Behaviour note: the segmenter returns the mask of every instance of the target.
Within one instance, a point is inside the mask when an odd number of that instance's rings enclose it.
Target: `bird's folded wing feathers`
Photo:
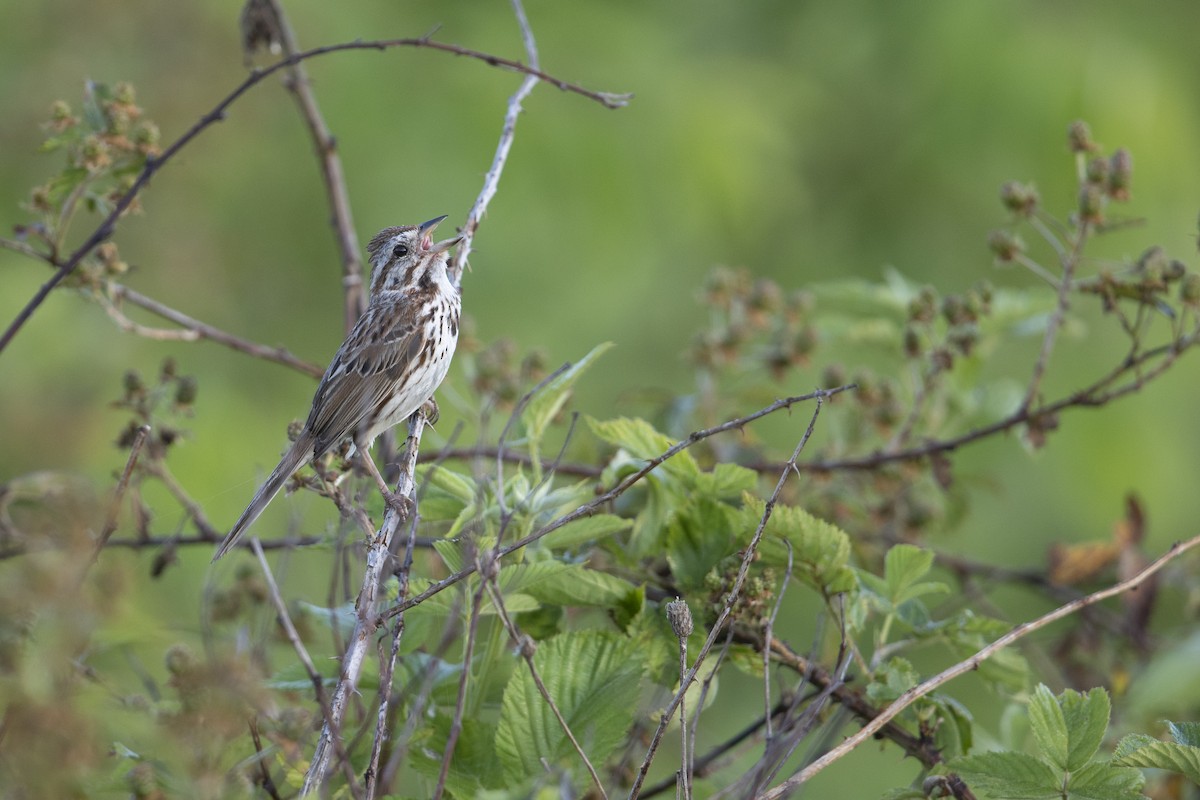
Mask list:
[[[381,335],[376,330],[367,338],[363,317],[355,327],[335,356],[317,391],[307,425],[317,439],[315,449],[317,458],[345,437],[355,435],[366,418],[391,395],[399,373],[424,345],[424,329],[414,325],[405,317],[400,317],[395,325]]]

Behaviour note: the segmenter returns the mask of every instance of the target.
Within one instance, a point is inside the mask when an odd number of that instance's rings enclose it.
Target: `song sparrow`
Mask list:
[[[416,226],[384,228],[366,246],[372,268],[370,303],[333,358],[316,391],[305,426],[217,550],[214,561],[226,553],[258,517],[293,473],[350,436],[363,459],[370,459],[369,448],[377,435],[406,419],[429,400],[446,375],[457,341],[461,303],[459,291],[447,276],[447,252],[462,236],[433,243],[430,234],[445,215]]]

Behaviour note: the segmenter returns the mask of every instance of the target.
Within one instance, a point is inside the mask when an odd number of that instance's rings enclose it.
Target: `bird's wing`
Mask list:
[[[394,390],[395,381],[402,375],[407,364],[414,360],[425,344],[424,326],[417,325],[411,314],[398,313],[394,307],[386,315],[378,313],[383,309],[373,308],[361,317],[335,356],[317,390],[306,426],[316,439],[315,453],[318,457],[345,437],[355,435],[374,411],[382,405]]]

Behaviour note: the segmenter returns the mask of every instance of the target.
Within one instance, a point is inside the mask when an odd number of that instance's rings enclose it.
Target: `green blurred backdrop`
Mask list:
[[[694,378],[682,355],[705,316],[695,301],[699,284],[713,265],[746,266],[791,288],[852,278],[879,279],[890,264],[915,281],[953,292],[985,277],[1002,286],[1037,286],[1027,274],[992,269],[984,237],[1004,219],[995,192],[1005,179],[1034,180],[1052,211],[1071,208],[1073,178],[1064,133],[1070,120],[1087,119],[1100,143],[1132,149],[1136,166],[1132,212],[1150,223],[1104,240],[1099,252],[1129,259],[1153,242],[1193,265],[1200,168],[1195,5],[1185,0],[1143,6],[1119,2],[894,3],[577,3],[530,0],[526,6],[546,71],[594,89],[636,93],[631,106],[617,112],[543,84],[527,102],[501,188],[479,233],[463,300],[484,342],[503,336],[547,351],[551,365],[577,357],[602,340],[619,344],[585,380],[578,406],[601,416],[629,410],[633,390],[687,391]],[[134,288],[216,326],[325,365],[343,333],[338,259],[311,145],[290,97],[268,79],[159,173],[143,198],[146,214],[124,221],[117,236]],[[125,459],[111,444],[127,417],[108,408],[126,368],[153,374],[166,354],[200,381],[190,440],[172,455],[172,466],[218,525],[233,519],[282,446],[286,422],[306,414],[312,381],[211,344],[154,343],[123,334],[93,305],[58,291],[0,357],[0,481],[41,468],[81,472],[104,485]],[[6,228],[26,218],[17,206],[60,162],[36,152],[52,100],[79,101],[83,80],[128,81],[170,142],[244,77],[236,20],[240,3],[45,2],[0,4],[0,219]],[[1097,414],[1073,412],[1033,463],[1013,439],[991,441],[964,454],[959,466],[981,486],[963,529],[946,547],[1013,564],[1038,564],[1048,540],[1105,536],[1127,490],[1140,492],[1150,512],[1151,550],[1195,531],[1200,420],[1195,411],[1196,364],[1185,363],[1153,389]],[[338,139],[361,241],[381,227],[446,214],[461,223],[490,163],[505,105],[521,78],[474,61],[428,51],[334,53],[306,64],[328,122]],[[285,4],[302,45],[420,35],[438,26],[441,40],[521,59],[520,39],[507,3],[366,2],[338,4],[302,0]],[[1053,365],[1050,394],[1081,384],[1117,360],[1108,337],[1070,341]],[[8,322],[49,273],[40,266],[0,250],[0,320]],[[186,553],[184,571],[144,592],[185,609],[196,598],[208,553]],[[779,386],[782,394],[809,390],[823,365],[818,361]],[[454,371],[442,412],[455,413]]]

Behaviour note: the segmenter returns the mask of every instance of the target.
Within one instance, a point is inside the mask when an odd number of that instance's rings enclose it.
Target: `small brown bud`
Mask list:
[[[1085,121],[1078,120],[1070,124],[1068,131],[1068,146],[1071,151],[1077,153],[1084,153],[1093,152],[1098,149],[1098,145],[1093,141],[1090,128]]]
[[[1112,154],[1109,164],[1110,168],[1108,179],[1108,193],[1111,198],[1117,201],[1128,201],[1130,197],[1130,191],[1132,180],[1132,158],[1130,152],[1124,148],[1120,148]]]
[[[1085,172],[1085,178],[1087,182],[1102,185],[1106,184],[1108,180],[1110,172],[1110,167],[1109,162],[1102,157],[1094,157],[1088,163]]]
[[[144,383],[139,373],[135,370],[127,370],[123,377],[123,386],[127,397],[144,391]]]
[[[192,376],[184,376],[179,379],[175,395],[175,401],[178,406],[184,407],[191,406],[195,401],[198,388],[196,378]]]
[[[1093,184],[1084,184],[1080,189],[1078,201],[1080,218],[1083,222],[1094,223],[1099,223],[1103,221],[1105,195],[1101,188]]]
[[[1031,185],[1021,183],[1017,181],[1008,181],[1001,186],[1000,197],[1003,204],[1007,209],[1022,216],[1027,216],[1035,210],[1039,202],[1039,196],[1035,188]]]
[[[920,331],[910,325],[904,329],[903,338],[903,350],[906,357],[911,358],[915,358],[920,356],[924,349],[924,343]]]
[[[1180,298],[1183,303],[1193,308],[1200,308],[1200,274],[1196,273],[1189,273],[1183,280],[1180,287]]]
[[[821,385],[824,388],[833,388],[845,385],[848,377],[843,366],[835,363],[826,366],[822,372]]]
[[[196,660],[190,649],[185,644],[177,644],[170,647],[164,657],[165,666],[169,673],[176,676],[183,674],[195,666]]]
[[[680,639],[686,639],[692,634],[694,627],[692,615],[686,601],[677,598],[667,603],[666,608],[668,618],[675,636]]]
[[[1000,262],[1010,262],[1023,253],[1025,249],[1024,241],[1016,234],[1011,231],[1003,229],[997,229],[989,233],[987,241],[988,246]]]

